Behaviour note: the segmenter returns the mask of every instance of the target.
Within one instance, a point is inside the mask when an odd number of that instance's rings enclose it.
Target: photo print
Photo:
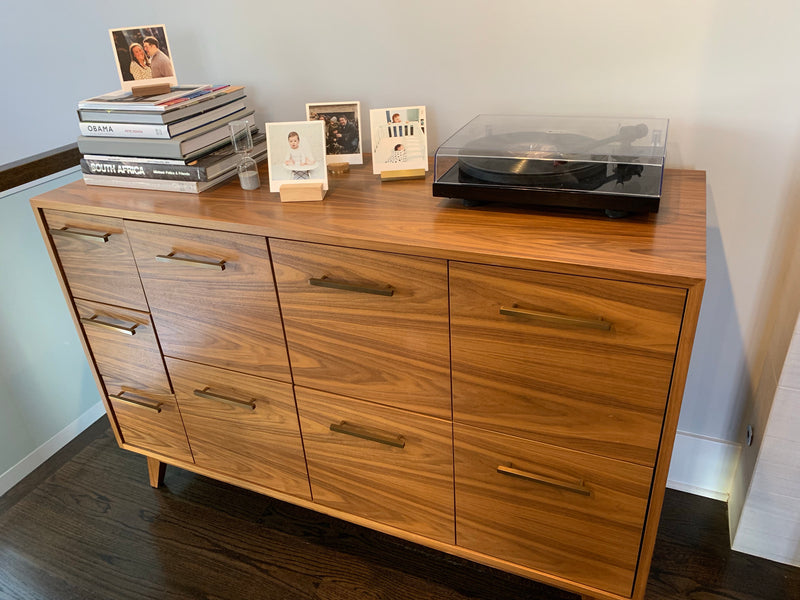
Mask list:
[[[325,155],[326,144],[324,124],[320,120],[309,121],[266,123],[270,192],[279,192],[282,185],[297,183],[322,183],[324,191],[328,189],[328,182]]]
[[[312,121],[320,121],[324,124],[326,139],[326,155],[328,163],[341,162],[347,162],[351,164],[363,164],[360,112],[360,103],[356,101],[350,102],[320,103],[312,103],[306,104],[307,120]]]
[[[370,110],[370,128],[372,140],[373,173],[378,174],[385,171],[413,169],[421,169],[428,170],[428,161],[425,106],[385,108]]]
[[[109,30],[122,89],[128,91],[138,85],[168,83],[171,87],[178,84],[172,60],[172,53],[167,40],[165,25],[146,26],[114,29]]]

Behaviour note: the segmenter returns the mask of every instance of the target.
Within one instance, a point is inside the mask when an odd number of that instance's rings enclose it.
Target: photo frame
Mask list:
[[[344,102],[306,103],[306,116],[309,121],[317,120],[324,123],[326,140],[326,163],[343,162],[359,165],[363,163],[360,102],[356,101]]]
[[[418,169],[428,170],[428,162],[425,106],[412,106],[375,109],[370,109],[370,127],[372,143],[373,174],[379,174],[383,172]]]
[[[109,33],[122,89],[130,92],[135,87],[162,84],[172,86],[178,85],[172,58],[172,52],[167,39],[166,27],[162,24],[136,27],[110,29]]]
[[[297,183],[323,183],[323,190],[328,190],[328,181],[325,157],[326,142],[324,124],[319,120],[314,121],[301,121],[266,123],[267,145],[270,192],[279,192],[282,186]]]

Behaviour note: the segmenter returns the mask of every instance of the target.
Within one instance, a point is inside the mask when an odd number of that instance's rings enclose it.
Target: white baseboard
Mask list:
[[[676,436],[667,483],[669,488],[719,500],[728,501],[741,450],[741,446],[729,441],[678,431]]]
[[[105,414],[103,403],[99,401],[76,419],[16,464],[0,475],[0,497],[4,494],[37,468],[98,419]]]

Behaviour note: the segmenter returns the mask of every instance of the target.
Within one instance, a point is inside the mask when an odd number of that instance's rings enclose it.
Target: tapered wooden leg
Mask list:
[[[152,487],[156,488],[160,487],[163,483],[166,468],[166,464],[158,460],[147,456],[147,461],[149,480]]]

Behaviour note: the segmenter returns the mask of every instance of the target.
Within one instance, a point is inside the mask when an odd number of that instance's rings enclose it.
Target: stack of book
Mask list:
[[[135,97],[128,92],[118,92],[78,102],[78,112],[81,135],[78,139],[84,181],[89,185],[98,185],[196,193],[206,190],[235,175],[240,158],[233,150],[228,123],[234,120],[248,120],[252,129],[254,146],[251,156],[258,161],[266,157],[266,135],[255,127],[254,110],[247,105],[244,86],[175,86],[170,93],[155,96]]]

